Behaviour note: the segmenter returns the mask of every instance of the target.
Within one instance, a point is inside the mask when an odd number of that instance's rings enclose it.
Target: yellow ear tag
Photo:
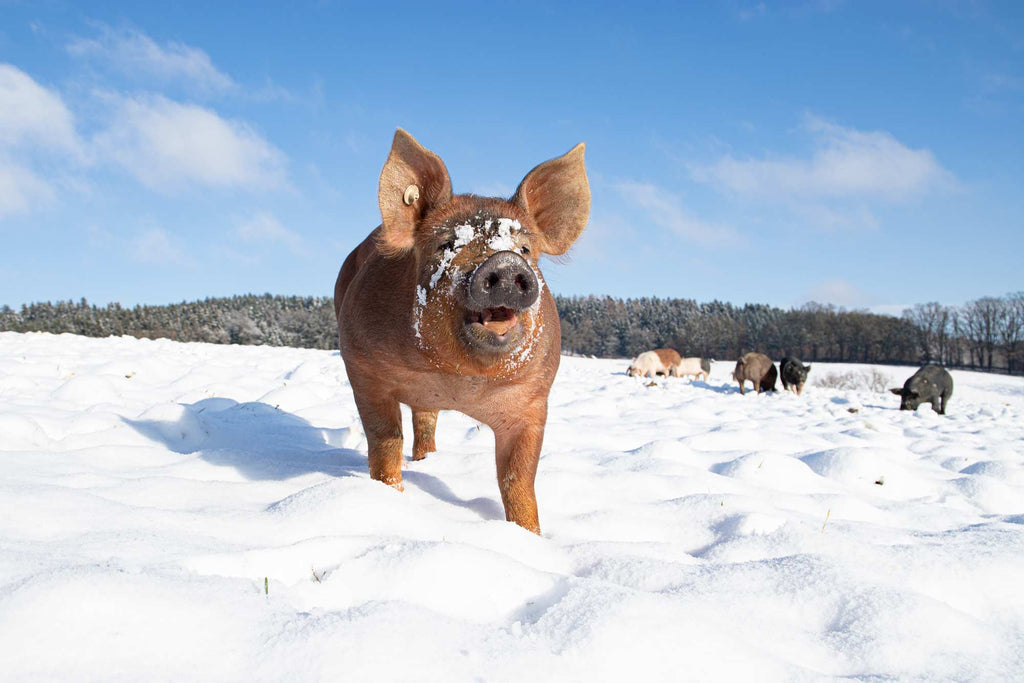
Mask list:
[[[414,185],[410,185],[405,190],[403,199],[406,205],[411,205],[420,198],[420,192],[418,186]]]

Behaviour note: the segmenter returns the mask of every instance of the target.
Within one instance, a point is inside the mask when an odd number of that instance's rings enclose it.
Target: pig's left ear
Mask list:
[[[585,143],[580,143],[563,156],[544,162],[529,172],[519,186],[511,200],[531,214],[543,240],[541,251],[553,255],[563,255],[581,234],[588,220],[591,196],[584,164]]]
[[[398,129],[395,134],[391,150],[380,176],[378,198],[383,222],[379,246],[388,252],[396,253],[402,252],[414,246],[416,225],[428,209],[445,204],[452,198],[452,192],[450,178],[444,163],[436,154],[426,149],[404,130]]]

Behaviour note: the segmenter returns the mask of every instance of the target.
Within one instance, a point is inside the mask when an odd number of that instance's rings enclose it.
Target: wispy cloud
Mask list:
[[[910,147],[886,131],[863,131],[845,127],[815,116],[807,115],[799,128],[811,145],[811,151],[803,156],[768,154],[758,158],[743,158],[727,153],[711,163],[690,163],[688,167],[692,179],[754,206],[765,204],[780,206],[791,212],[797,220],[824,230],[859,230],[880,228],[876,213],[883,205],[910,201],[937,190],[957,188],[956,177],[941,165],[930,150]]]
[[[271,214],[264,212],[259,212],[238,226],[234,232],[241,241],[252,244],[280,244],[284,246],[295,255],[303,255],[306,251],[301,236],[294,232],[287,229]]]
[[[697,181],[709,184],[721,190],[749,197],[774,199],[811,198],[879,198],[889,201],[905,200],[952,182],[953,176],[939,164],[928,149],[911,149],[885,131],[866,132],[843,127],[820,118],[808,116],[802,127],[813,139],[815,149],[810,158],[778,157],[738,159],[728,154],[712,164],[690,166],[691,175]]]
[[[151,227],[140,231],[130,240],[129,249],[132,259],[140,263],[156,265],[189,265],[192,261],[186,252],[178,244],[177,240],[165,229],[158,227]]]
[[[773,1],[771,8],[767,2],[745,3],[736,10],[738,18],[742,21],[748,21],[766,16],[770,12],[777,15],[781,14],[786,15],[825,14],[836,11],[845,4],[845,0],[804,0],[796,2],[788,2],[783,4]]]
[[[684,207],[681,198],[671,192],[652,184],[627,181],[618,183],[615,187],[628,204],[644,212],[644,217],[655,225],[669,230],[688,241],[705,246],[721,247],[740,243],[744,240],[733,227],[725,224],[702,221],[691,215]]]
[[[210,57],[205,51],[179,42],[169,41],[161,45],[144,33],[133,28],[115,29],[103,23],[97,25],[99,36],[92,38],[76,38],[67,45],[67,51],[73,56],[99,63],[133,79],[149,82],[155,79],[165,84],[175,82],[197,90],[214,93],[231,91],[238,87],[231,77],[215,67]]]
[[[158,95],[129,97],[118,95],[104,96],[115,113],[114,123],[96,138],[97,148],[103,155],[121,165],[146,186],[163,193],[173,194],[186,187],[196,185],[254,190],[280,188],[286,186],[285,155],[250,126],[242,121],[224,119],[212,110],[192,104],[182,104]]]
[[[838,278],[831,278],[814,284],[808,291],[804,298],[804,302],[829,303],[847,308],[863,308],[869,306],[872,302],[872,297],[859,287],[846,280]]]
[[[56,193],[52,183],[40,175],[37,167],[45,160],[57,158],[66,166],[68,161],[83,161],[85,156],[82,143],[76,131],[74,118],[59,93],[41,85],[23,71],[9,64],[0,63],[0,219],[14,214],[27,212],[54,201]]]
[[[0,63],[0,148],[8,148],[34,146],[76,153],[80,153],[80,142],[75,129],[74,118],[59,93],[42,86],[24,72],[10,64]]]
[[[51,203],[55,197],[54,191],[50,185],[29,169],[7,160],[0,156],[0,220],[15,214],[25,213],[42,205]]]
[[[862,203],[851,203],[844,202],[837,206],[831,206],[820,203],[808,202],[796,202],[790,208],[793,214],[806,223],[827,231],[850,230],[860,231],[869,230],[879,230],[880,222],[871,210]]]
[[[767,11],[767,6],[765,2],[759,2],[749,6],[743,7],[738,10],[738,16],[743,21],[748,21],[765,15]]]

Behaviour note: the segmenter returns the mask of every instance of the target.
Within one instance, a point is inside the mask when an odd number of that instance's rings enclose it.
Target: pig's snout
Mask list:
[[[523,310],[529,307],[538,299],[539,287],[536,275],[526,260],[518,254],[510,251],[503,251],[492,255],[476,268],[470,279],[468,296],[470,304],[478,310],[482,310],[502,307],[514,310]]]

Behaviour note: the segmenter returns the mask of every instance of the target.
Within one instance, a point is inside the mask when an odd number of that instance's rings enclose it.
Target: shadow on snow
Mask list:
[[[152,441],[165,445],[169,450],[183,454],[195,453],[204,460],[214,465],[233,467],[249,480],[281,480],[316,472],[337,476],[349,476],[367,471],[366,455],[353,449],[333,447],[329,442],[339,430],[318,428],[298,416],[260,402],[239,403],[231,399],[209,398],[190,404],[181,404],[186,411],[175,421],[123,419],[127,424]]]
[[[357,476],[369,478],[366,452],[330,445],[345,438],[346,429],[328,429],[316,427],[303,418],[261,402],[240,403],[227,398],[209,398],[190,404],[180,404],[185,411],[176,421],[121,419],[140,434],[176,453],[194,454],[212,465],[233,467],[249,480],[283,480],[311,473],[322,473],[334,477]],[[504,519],[505,515],[500,500],[488,497],[465,499],[458,496],[439,478],[426,472],[406,469],[402,474],[405,487],[413,486],[444,502],[471,510],[484,520]]]

